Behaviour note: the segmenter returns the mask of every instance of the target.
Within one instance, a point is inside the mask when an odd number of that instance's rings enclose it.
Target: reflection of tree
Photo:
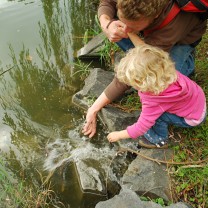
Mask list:
[[[80,36],[84,36],[86,30],[92,29],[94,27],[95,15],[97,12],[97,8],[98,0],[97,1],[87,0],[71,0],[70,2],[71,4],[69,8],[69,13],[71,17],[72,27],[72,33],[75,37],[76,36],[80,34],[82,35]],[[80,40],[75,38],[75,41],[73,42],[75,45],[75,47],[80,47],[82,43]]]
[[[7,89],[12,89],[13,93],[9,98],[7,97],[3,103],[2,101],[2,106],[10,107],[17,109],[17,105],[12,106],[11,99],[20,104],[21,108],[17,112],[27,117],[27,115],[32,116],[32,119],[39,123],[46,124],[50,120],[56,120],[60,115],[57,109],[60,109],[63,102],[61,100],[71,97],[75,92],[76,88],[69,75],[71,69],[68,63],[73,61],[73,52],[72,45],[74,41],[73,37],[74,35],[73,30],[78,34],[82,30],[90,26],[92,17],[92,10],[88,8],[93,6],[89,0],[85,1],[83,0],[79,1],[75,0],[70,1],[66,0],[42,0],[42,5],[45,17],[45,23],[39,23],[40,30],[40,34],[42,41],[41,45],[37,48],[37,52],[41,60],[42,67],[33,62],[29,52],[24,46],[18,58],[10,45],[12,59],[14,67],[8,74],[7,79],[11,79],[4,86],[5,92],[1,94],[6,95]],[[70,105],[70,101],[68,100],[67,109]],[[65,86],[65,88],[60,89],[60,86]],[[10,122],[12,126],[15,122]],[[79,27],[77,24],[79,21]],[[7,86],[11,84],[12,86]]]
[[[85,1],[63,0],[42,0],[42,5],[45,17],[45,23],[39,23],[40,30],[39,30],[42,42],[36,50],[40,58],[42,66],[34,62],[30,56],[30,52],[25,45],[17,56],[11,45],[10,47],[12,62],[8,69],[12,67],[12,69],[5,73],[0,78],[0,117],[3,124],[11,127],[11,137],[12,143],[19,151],[21,155],[17,155],[13,150],[14,166],[17,169],[17,161],[20,161],[18,169],[25,165],[25,168],[32,169],[37,167],[33,160],[38,153],[42,154],[40,147],[44,148],[48,140],[56,138],[60,135],[61,127],[67,124],[69,128],[74,128],[80,125],[81,113],[75,107],[70,104],[71,96],[75,93],[70,76],[70,67],[68,63],[73,61],[73,51],[75,47],[79,48],[78,42],[74,43],[74,35],[78,35],[88,27],[90,27],[90,9],[87,9],[90,4],[89,0]],[[1,67],[0,61],[0,74],[6,70]],[[59,88],[64,85],[69,88]],[[75,13],[80,11],[79,15]]]
[[[49,72],[54,71],[58,72],[56,78],[60,80],[60,86],[69,86],[71,89],[72,78],[68,79],[73,69],[69,63],[72,63],[74,58],[74,50],[78,49],[82,46],[82,42],[79,33],[83,38],[84,31],[92,27],[94,20],[94,13],[96,12],[96,8],[95,4],[88,0],[86,1],[82,0],[80,1],[74,0],[70,1],[66,0],[58,1],[60,0],[42,0],[42,5],[44,12],[46,23],[44,24],[39,24],[40,28],[40,35],[42,39],[43,45],[38,48],[37,51],[42,62],[44,70],[45,68]],[[92,8],[94,8],[94,12],[92,12]]]
[[[15,80],[16,88],[14,92],[13,99],[19,101],[19,105],[30,115],[31,119],[36,121],[36,122],[48,125],[56,123],[64,113],[68,114],[68,110],[67,110],[70,106],[70,98],[74,93],[71,88],[71,91],[61,88],[60,89],[60,85],[55,65],[53,68],[49,67],[42,69],[37,66],[37,65],[27,58],[29,55],[29,51],[24,48],[21,50],[19,57],[16,57],[11,48],[11,55],[16,69],[10,71],[10,74],[13,80]],[[67,99],[69,101],[65,104],[63,104],[63,100]],[[63,110],[63,113],[59,112]]]
[[[36,50],[41,60],[42,67],[33,62],[30,52],[24,46],[18,57],[17,57],[10,45],[12,61],[11,67],[14,66],[11,70],[4,74],[1,78],[1,106],[3,110],[7,114],[5,122],[9,124],[13,129],[22,128],[23,128],[25,132],[31,132],[31,124],[27,126],[27,119],[30,119],[42,124],[47,124],[59,119],[60,114],[57,109],[63,109],[62,100],[71,97],[74,93],[76,89],[76,85],[72,83],[72,79],[69,75],[71,69],[68,63],[73,61],[73,47],[78,47],[75,42],[74,36],[77,36],[92,25],[92,19],[94,22],[94,17],[92,9],[96,12],[96,5],[90,0],[42,0],[42,6],[45,17],[45,23],[39,23],[40,31],[39,30],[42,42]],[[70,104],[70,100],[67,101],[64,107],[68,114],[67,108],[73,108]],[[8,113],[9,108],[13,113]],[[0,69],[0,73],[6,70]],[[60,88],[60,86],[64,86],[66,88]],[[77,117],[75,116],[71,111],[72,116]],[[77,81],[77,86],[80,86]]]
[[[39,24],[40,28],[40,35],[42,39],[43,43],[43,48],[41,45],[37,51],[43,63],[43,67],[50,71],[57,71],[57,77],[63,81],[63,77],[62,70],[69,61],[70,59],[72,62],[72,51],[69,47],[73,44],[71,44],[72,40],[70,36],[70,29],[64,20],[66,19],[67,13],[64,12],[64,8],[61,7],[60,1],[54,0],[53,1],[49,0],[42,0],[42,2],[46,23],[47,24]]]

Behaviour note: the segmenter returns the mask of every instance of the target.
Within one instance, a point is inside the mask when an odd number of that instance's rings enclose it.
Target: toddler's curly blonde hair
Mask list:
[[[175,67],[173,62],[169,56],[169,54],[161,49],[145,44],[136,47],[130,50],[125,57],[121,59],[120,63],[115,67],[116,75],[119,80],[120,81],[142,92],[149,92],[153,94],[157,95],[163,91],[171,84],[177,80],[177,75]]]

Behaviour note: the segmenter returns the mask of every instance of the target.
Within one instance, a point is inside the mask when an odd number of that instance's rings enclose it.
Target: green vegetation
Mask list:
[[[138,95],[138,92],[135,90],[134,90],[130,93],[128,93],[119,100],[114,102],[111,104],[109,104],[120,109],[127,112],[131,112],[137,110],[135,111],[140,110],[141,110],[141,106],[140,99]]]
[[[208,208],[208,160],[205,162],[197,165],[175,166],[171,168],[173,170],[171,174],[173,181],[172,186],[176,202],[181,200],[191,204],[193,207],[200,208]],[[174,160],[179,162],[186,161],[197,161],[204,160],[208,158],[208,120],[206,123],[201,126],[190,129],[185,129],[175,128],[173,131],[177,132],[179,136],[178,146],[174,147],[175,156]],[[196,81],[203,89],[208,101],[208,79],[207,81],[208,73],[207,69],[208,65],[208,33],[206,33],[203,38],[202,42],[200,44],[197,48],[196,61],[196,72],[192,79]]]
[[[114,65],[114,58],[115,54],[117,51],[121,52],[121,49],[115,44],[110,42],[107,37],[104,39],[104,43],[99,49],[98,54],[100,58],[101,63],[103,63],[107,66],[107,70],[113,70],[112,65]],[[95,16],[96,28],[96,29],[87,30],[84,35],[83,43],[86,44],[88,43],[91,38],[101,33],[102,31],[97,15]]]
[[[56,207],[60,208],[65,207],[62,203],[58,201],[57,197],[54,192],[50,189],[50,184],[43,180],[43,178],[39,173],[40,177],[41,183],[39,186],[38,184],[29,186],[25,182],[25,180],[19,180],[14,174],[10,174],[9,170],[6,168],[6,164],[0,158],[0,203],[2,207],[7,208],[11,208],[15,207],[22,208],[49,208]]]
[[[148,197],[141,196],[140,199],[143,201],[152,201],[156,203],[161,205],[162,206],[166,206],[166,204],[162,198],[151,199]]]
[[[91,68],[90,67],[90,66],[92,62],[91,60],[91,62],[87,64],[83,63],[79,58],[77,61],[78,62],[74,64],[74,68],[76,69],[76,72],[72,74],[72,76],[79,75],[82,80],[88,76]]]
[[[120,51],[119,47],[116,44],[112,43],[106,38],[104,43],[103,46],[99,52],[100,57],[102,63],[103,60],[107,67],[108,66],[110,70],[114,70],[112,68],[112,65],[114,65],[114,61],[115,55],[117,51]]]

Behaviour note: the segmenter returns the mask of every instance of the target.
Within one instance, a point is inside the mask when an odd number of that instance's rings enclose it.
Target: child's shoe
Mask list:
[[[142,136],[138,138],[138,142],[139,146],[151,149],[155,149],[156,148],[160,149],[164,149],[168,148],[168,146],[167,142],[162,141],[162,142],[155,144],[150,142],[143,136]]]

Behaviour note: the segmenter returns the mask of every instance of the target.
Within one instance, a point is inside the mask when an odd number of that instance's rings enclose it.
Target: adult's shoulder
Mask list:
[[[166,51],[170,51],[171,48],[176,44],[183,44],[187,45],[192,44],[200,39],[201,39],[202,35],[206,32],[206,28],[207,22],[200,19],[199,15],[197,13],[193,13],[185,12],[181,11],[170,23],[161,29],[156,30],[152,32],[145,37],[145,42],[151,45],[157,46],[161,48]]]
[[[101,0],[99,4],[98,11],[98,17],[99,17],[103,14],[105,14],[109,16],[110,18],[114,18],[116,15],[117,7],[116,9],[117,1],[115,0]]]

